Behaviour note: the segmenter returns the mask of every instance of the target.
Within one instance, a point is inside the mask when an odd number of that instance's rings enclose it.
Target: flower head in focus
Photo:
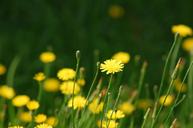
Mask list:
[[[188,26],[181,24],[178,25],[176,25],[172,26],[172,32],[175,33],[179,33],[180,36],[184,37],[189,35],[190,37],[193,33],[192,29]]]
[[[66,80],[70,80],[74,79],[74,78],[76,74],[76,73],[73,69],[69,68],[64,68],[60,70],[59,70],[57,74],[57,77],[61,80],[65,81]]]
[[[45,74],[42,72],[40,72],[36,74],[35,75],[33,78],[35,80],[39,82],[43,81],[45,78]]]
[[[31,100],[33,101],[29,101],[26,105],[29,110],[35,110],[39,108],[39,102],[35,100]]]

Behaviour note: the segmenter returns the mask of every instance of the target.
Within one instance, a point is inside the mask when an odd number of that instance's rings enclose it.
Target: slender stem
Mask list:
[[[144,116],[144,118],[141,128],[144,128],[146,121],[150,111],[150,108],[148,108]]]
[[[38,82],[39,87],[37,99],[38,102],[41,103],[41,100],[43,92],[43,88],[42,85],[43,87],[42,82]]]
[[[188,76],[188,97],[190,101],[192,101],[193,99],[193,92],[192,94],[193,90],[193,70],[190,69],[190,72]],[[190,53],[190,66],[192,64],[193,60],[193,53]],[[189,106],[192,106],[192,102],[190,102],[189,101]]]

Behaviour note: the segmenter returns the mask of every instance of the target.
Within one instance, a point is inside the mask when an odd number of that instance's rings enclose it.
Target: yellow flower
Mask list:
[[[12,104],[17,107],[21,107],[24,106],[29,102],[30,98],[26,95],[19,95],[15,97],[12,99]]]
[[[44,86],[43,86],[45,91],[50,92],[55,92],[59,90],[59,85],[60,83],[57,79],[53,78],[48,78],[50,79],[46,79],[44,82]]]
[[[56,117],[48,117],[46,121],[46,123],[52,126],[56,126],[58,121]]]
[[[22,126],[16,125],[14,126],[8,126],[8,128],[25,128]]]
[[[106,121],[102,121],[102,128],[116,128],[118,127],[118,123],[116,121],[112,120],[108,120]],[[101,121],[99,120],[97,124],[99,128],[101,128]],[[107,126],[108,126],[109,127],[107,127]]]
[[[137,103],[137,107],[146,111],[147,109],[148,108],[152,106],[153,104],[151,100],[149,99],[140,99]]]
[[[114,110],[109,110],[106,115],[107,118],[110,119],[114,119],[112,120],[124,118],[125,116],[125,115],[121,110],[117,110],[113,111]]]
[[[43,72],[40,72],[36,74],[35,75],[33,79],[40,82],[44,80],[45,78],[45,76]]]
[[[104,102],[100,102],[99,104],[99,99],[97,98],[95,98],[89,105],[88,107],[91,112],[95,114],[97,114],[101,112],[103,110]]]
[[[122,70],[124,66],[121,62],[122,61],[118,61],[113,59],[108,59],[110,60],[103,61],[105,62],[101,64],[100,67],[100,68],[102,72],[106,72],[106,74],[114,74],[114,73],[122,71]]]
[[[43,123],[43,124],[36,125],[35,128],[54,128],[48,124]]]
[[[50,63],[54,61],[55,61],[56,57],[54,53],[52,52],[45,52],[41,53],[40,57],[39,57],[42,62],[45,63]]]
[[[122,7],[118,5],[114,5],[110,6],[110,7],[108,11],[110,17],[111,16],[113,18],[119,18],[123,16],[124,15],[124,11],[123,7]]]
[[[164,95],[160,97],[159,102],[160,104],[165,106],[169,106],[173,103],[174,99],[174,96],[172,95],[168,95],[166,99],[166,95]],[[165,103],[164,101],[165,99]]]
[[[64,68],[60,70],[59,70],[57,74],[57,75],[60,80],[65,80],[63,81],[68,80],[74,79],[74,78],[76,74],[76,73],[73,69],[69,68]]]
[[[192,35],[193,33],[192,29],[188,26],[181,24],[177,25],[172,26],[172,32],[175,33],[179,33],[180,36],[184,37],[190,35]]]
[[[1,96],[7,99],[11,99],[15,96],[15,92],[13,88],[6,85],[2,85],[4,86],[0,86],[0,96]]]
[[[60,87],[61,92],[64,94],[68,95],[73,94],[73,92],[74,82],[72,81],[65,81],[67,82],[63,82]],[[75,83],[74,94],[76,94],[80,92],[80,88],[77,83]]]
[[[4,65],[0,64],[0,75],[2,75],[6,73],[6,67]]]
[[[193,38],[189,38],[185,40],[184,41],[182,45],[182,47],[185,51],[190,52],[193,50]]]
[[[126,52],[119,52],[115,54],[114,54],[112,58],[116,60],[120,61],[124,64],[128,63],[130,60],[130,54],[129,54]]]
[[[19,119],[24,122],[31,122],[32,120],[32,116],[31,112],[23,112],[19,113]]]
[[[45,114],[37,114],[39,115],[35,116],[35,122],[38,123],[42,123],[46,121],[47,117]]]
[[[34,100],[30,101],[29,101],[26,106],[28,106],[26,107],[30,110],[35,110],[39,108],[39,102]]]
[[[180,92],[184,92],[183,93],[187,91],[187,85],[186,84],[182,84],[181,80],[180,79],[176,79],[174,83],[174,84],[176,91]]]
[[[135,110],[135,106],[132,104],[128,102],[123,102],[125,103],[120,104],[118,108],[126,114],[128,115],[132,114]]]
[[[76,96],[74,97],[74,101],[73,108],[76,109],[81,109],[85,107],[87,102],[85,98],[81,96]],[[68,103],[68,107],[72,107],[72,98],[71,98]]]
[[[77,81],[78,85],[83,86],[85,85],[86,81],[83,79],[78,79]]]

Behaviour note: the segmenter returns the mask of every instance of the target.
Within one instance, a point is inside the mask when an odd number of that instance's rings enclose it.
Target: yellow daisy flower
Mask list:
[[[114,120],[109,120],[105,121],[102,121],[102,128],[116,128],[118,127],[118,122],[117,122]],[[101,121],[99,120],[97,124],[99,128],[101,128]],[[109,127],[107,127],[107,126],[108,126]]]
[[[69,68],[64,68],[60,70],[59,70],[57,74],[57,77],[61,80],[65,80],[63,81],[67,80],[71,80],[74,79],[74,78],[76,74],[76,73],[73,69]]]
[[[45,74],[42,72],[40,72],[36,74],[35,75],[33,78],[35,80],[39,82],[43,81],[45,78]]]
[[[73,82],[75,81],[65,81],[67,82],[63,82],[60,87],[61,92],[66,95],[70,95],[73,94],[73,89],[75,83],[74,94],[78,94],[80,92],[80,88],[78,84],[76,83]]]
[[[114,5],[110,6],[110,7],[108,11],[109,16],[116,19],[122,17],[124,15],[124,11],[123,7],[122,7],[118,5]]]
[[[48,117],[46,121],[46,123],[52,126],[56,126],[58,122],[57,118],[53,116],[49,117]]]
[[[122,70],[124,66],[121,62],[122,61],[118,61],[113,59],[108,59],[110,60],[103,61],[105,62],[101,64],[100,67],[100,68],[102,72],[106,72],[106,74],[114,74],[114,73],[122,71]]]
[[[126,114],[128,115],[132,114],[135,110],[136,109],[134,105],[128,102],[125,102],[121,104],[117,107]]]
[[[39,108],[39,102],[35,100],[31,100],[33,101],[29,101],[26,106],[28,106],[26,107],[30,110],[35,110]]]
[[[35,116],[35,122],[38,123],[42,123],[46,121],[47,117],[45,114],[39,114]]]
[[[184,37],[190,35],[192,35],[193,33],[192,29],[188,26],[181,24],[177,25],[172,26],[172,32],[175,33],[179,33],[180,36]]]
[[[23,122],[31,122],[32,120],[32,116],[31,112],[21,112],[21,114],[20,112],[18,116],[19,120],[21,120]]]
[[[129,54],[126,52],[119,52],[115,54],[114,54],[112,58],[113,59],[120,61],[124,64],[128,63],[130,60],[130,54]]]
[[[53,128],[51,125],[43,123],[44,124],[39,124],[34,127],[36,128]]]
[[[193,38],[187,38],[189,39],[185,39],[182,45],[182,47],[185,51],[189,52],[193,51]]]
[[[101,112],[103,110],[104,102],[99,102],[99,98],[95,98],[89,105],[88,108],[93,114],[97,114]]]
[[[114,110],[109,110],[106,115],[107,118],[110,119],[114,119],[112,120],[124,118],[125,116],[125,115],[121,110],[117,110],[113,111]]]
[[[75,96],[74,99],[73,109],[81,109],[85,107],[86,106],[86,102],[87,103],[85,98],[81,96]],[[68,107],[72,107],[72,98],[71,98],[68,103]]]
[[[1,75],[5,74],[7,69],[6,68],[4,65],[0,64],[0,75]]]
[[[6,85],[2,85],[4,86],[0,86],[0,96],[1,96],[6,99],[11,99],[15,96],[15,92],[13,88]]]
[[[54,78],[48,78],[50,79],[46,79],[44,82],[44,86],[43,87],[45,91],[50,92],[57,92],[59,89],[59,84],[60,84],[59,80],[58,80]]]
[[[26,95],[19,95],[15,97],[12,99],[12,104],[17,107],[21,107],[24,106],[29,102],[30,98]]]
[[[40,57],[40,61],[42,61],[44,63],[50,63],[54,61],[55,61],[56,57],[54,53],[52,52],[43,52],[42,54],[41,52],[39,59]]]
[[[159,102],[160,104],[165,106],[169,106],[173,103],[174,99],[174,96],[172,95],[168,95],[167,98],[166,97],[166,95],[164,95],[160,97]],[[164,99],[166,98],[166,100]],[[165,103],[164,101],[165,100]]]

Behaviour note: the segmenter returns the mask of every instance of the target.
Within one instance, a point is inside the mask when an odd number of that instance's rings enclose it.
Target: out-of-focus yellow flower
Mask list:
[[[128,102],[125,102],[121,104],[117,107],[126,114],[128,115],[132,114],[135,110],[135,106],[132,104]]]
[[[117,122],[114,120],[109,120],[105,121],[102,121],[102,128],[117,128],[118,126],[118,122]],[[101,122],[100,119],[97,123],[98,127],[101,128]]]
[[[103,61],[105,62],[101,64],[100,67],[100,68],[102,72],[106,72],[106,74],[114,74],[114,73],[122,71],[122,70],[124,66],[121,62],[121,61],[116,60],[112,59],[108,59],[110,60]]]
[[[69,95],[73,94],[73,87],[76,87],[74,89],[74,94],[78,94],[80,92],[80,88],[78,84],[76,83],[73,82],[75,81],[65,81],[67,82],[63,82],[60,87],[61,92],[64,94]],[[75,86],[74,85],[75,83]]]
[[[187,38],[189,39],[185,39],[182,45],[182,47],[185,51],[189,52],[193,51],[193,38]]]
[[[73,109],[81,109],[85,107],[87,102],[85,98],[81,96],[75,96],[74,98],[74,103],[73,101],[74,105],[73,103]],[[73,99],[71,98],[68,103],[68,107],[72,107],[72,101]]]
[[[65,80],[63,81],[67,80],[71,80],[74,79],[74,78],[76,74],[76,73],[73,69],[69,68],[64,68],[60,70],[59,70],[57,74],[57,77],[61,80]]]
[[[29,101],[26,106],[28,106],[26,107],[30,110],[35,110],[39,108],[39,102],[35,100],[31,100],[33,101]]]
[[[40,72],[36,74],[35,75],[33,78],[35,80],[39,82],[43,81],[45,78],[45,74],[42,72]]]
[[[128,63],[130,60],[130,54],[126,52],[119,52],[115,54],[114,54],[112,58],[116,60],[120,61],[124,64]]]
[[[31,122],[32,120],[32,116],[31,112],[23,112],[19,113],[18,117],[19,115],[19,120],[21,120],[23,122]]]
[[[40,61],[42,61],[44,63],[50,63],[54,61],[55,61],[56,57],[54,53],[52,52],[43,52],[42,54],[41,52],[39,59],[40,57]]]
[[[6,67],[4,65],[0,64],[0,75],[2,75],[6,73]]]
[[[124,8],[118,5],[114,5],[110,6],[110,7],[108,11],[109,16],[116,19],[117,18],[119,18],[123,16],[124,14]]]
[[[0,96],[1,96],[7,99],[11,99],[15,96],[15,92],[13,88],[6,85],[2,85],[4,86],[0,86]]]
[[[14,126],[8,126],[8,128],[25,128],[22,126],[16,125]]]
[[[148,108],[152,106],[153,104],[153,102],[149,99],[140,99],[137,103],[137,107],[146,111],[147,109]]]
[[[99,98],[95,98],[89,105],[88,107],[91,112],[95,114],[97,114],[101,112],[103,110],[104,102],[99,102]]]
[[[182,84],[181,80],[180,79],[176,79],[174,82],[174,84],[176,91],[180,92],[184,92],[183,93],[187,91],[187,85],[186,84]]]
[[[77,81],[78,85],[83,86],[85,85],[86,81],[83,79],[78,79]]]
[[[46,123],[52,126],[56,126],[58,122],[57,118],[52,116],[50,117],[48,117],[46,121]]]
[[[124,118],[125,116],[125,115],[121,110],[117,110],[113,111],[114,110],[109,110],[106,115],[107,118],[110,119],[114,119],[112,120]]]
[[[59,89],[59,84],[60,84],[59,80],[58,80],[54,78],[48,78],[50,79],[46,79],[44,82],[44,86],[43,86],[45,91],[50,92],[57,92]]]
[[[188,26],[181,24],[177,25],[172,26],[172,32],[175,33],[179,33],[180,36],[184,37],[190,35],[192,35],[193,33],[192,29]]]
[[[47,117],[45,114],[39,114],[35,116],[35,122],[38,123],[42,123],[46,121]]]
[[[36,128],[54,128],[52,126],[48,124],[42,123],[43,124],[39,124],[34,127]]]
[[[166,95],[164,95],[160,97],[159,102],[161,105],[165,106],[169,106],[173,103],[174,99],[174,96],[172,95],[168,95],[166,99]],[[165,102],[164,103],[164,101],[165,101]]]
[[[19,95],[15,97],[12,99],[12,104],[17,107],[21,107],[24,106],[29,102],[30,98],[26,95]]]

